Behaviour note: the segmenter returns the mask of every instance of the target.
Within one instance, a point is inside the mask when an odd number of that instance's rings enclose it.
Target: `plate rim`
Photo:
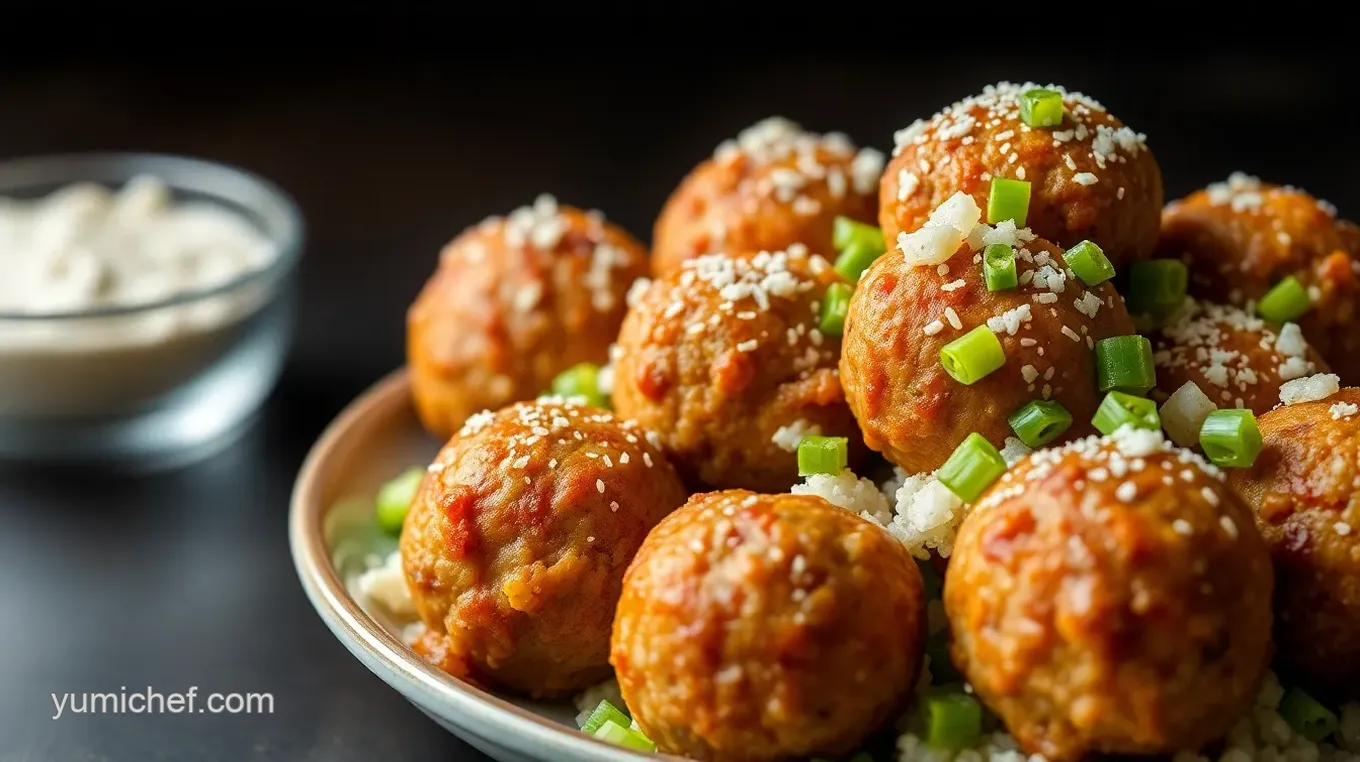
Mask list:
[[[515,705],[505,699],[454,678],[414,654],[359,607],[334,568],[324,537],[324,520],[331,506],[323,504],[321,483],[334,452],[371,419],[390,415],[394,408],[411,405],[410,371],[404,366],[383,377],[357,396],[330,422],[308,452],[295,481],[289,504],[289,545],[296,572],[309,601],[336,638],[373,673],[412,701],[465,731],[493,743],[545,759],[564,759],[585,762],[637,762],[641,760],[682,760],[671,755],[634,752],[595,739]]]

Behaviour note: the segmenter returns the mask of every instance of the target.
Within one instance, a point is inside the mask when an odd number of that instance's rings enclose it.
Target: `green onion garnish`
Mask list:
[[[584,397],[588,404],[598,407],[608,407],[608,401],[598,388],[598,379],[599,367],[591,363],[580,363],[558,374],[553,380],[551,390],[553,394],[565,397]]]
[[[1100,247],[1089,240],[1083,240],[1067,250],[1062,256],[1068,267],[1088,286],[1094,286],[1107,281],[1114,277],[1116,273],[1115,269]]]
[[[797,451],[799,475],[804,477],[817,474],[836,475],[846,468],[848,460],[848,438],[842,437],[807,436],[800,441]]]
[[[982,721],[981,705],[977,699],[967,694],[950,692],[926,696],[921,702],[921,713],[924,726],[925,743],[934,748],[958,750],[971,746],[980,738]]]
[[[631,728],[620,724],[613,720],[607,720],[593,733],[594,737],[612,744],[626,748],[646,752],[655,752],[656,746],[644,734]]]
[[[1206,456],[1214,464],[1225,467],[1250,467],[1263,447],[1262,435],[1252,411],[1247,409],[1225,409],[1210,412],[1204,420],[1199,433],[1199,442]]]
[[[1141,335],[1125,335],[1106,338],[1096,342],[1095,347],[1098,387],[1101,392],[1118,391],[1142,397],[1156,385],[1155,367],[1151,342]]]
[[[1064,114],[1064,103],[1062,94],[1056,91],[1039,88],[1024,92],[1020,97],[1020,114],[1023,121],[1031,127],[1048,127],[1060,125]]]
[[[835,271],[851,284],[856,284],[864,272],[886,251],[882,248],[871,249],[856,244],[842,250],[835,263],[834,267]]]
[[[991,180],[987,211],[987,222],[992,225],[1007,220],[1013,220],[1018,228],[1025,226],[1030,199],[1030,182],[1003,178],[995,178]]]
[[[1026,404],[1009,417],[1008,423],[1021,441],[1030,448],[1038,448],[1049,443],[1060,436],[1069,428],[1073,421],[1072,414],[1056,401],[1034,400]]]
[[[1264,319],[1272,323],[1281,324],[1295,320],[1310,309],[1311,303],[1307,291],[1296,277],[1288,276],[1275,285],[1257,302],[1257,313]]]
[[[386,533],[396,535],[400,533],[410,506],[415,498],[420,484],[428,469],[412,467],[381,486],[376,497],[376,519],[379,526]]]
[[[843,216],[837,216],[833,223],[833,244],[837,251],[843,251],[854,246],[871,249],[876,249],[881,252],[885,250],[885,242],[881,229],[875,226],[859,222],[853,219]]]
[[[961,500],[967,503],[973,502],[995,481],[1007,470],[1006,463],[995,447],[975,431],[965,438],[936,473],[937,478]]]
[[[988,290],[992,292],[1015,288],[1018,282],[1014,250],[1007,244],[998,243],[985,246],[983,257],[984,278]]]
[[[842,336],[844,329],[844,324],[848,311],[850,300],[853,293],[853,287],[844,283],[833,283],[828,288],[822,303],[819,329],[822,334],[830,336]]]
[[[947,373],[956,380],[966,385],[970,385],[998,369],[1005,363],[1005,354],[1000,341],[986,325],[981,325],[942,347],[940,354],[942,364]]]
[[[1129,273],[1129,291],[1126,297],[1127,306],[1131,312],[1164,316],[1179,307],[1187,293],[1188,281],[1188,269],[1182,261],[1173,259],[1155,259],[1131,263]]]
[[[1315,743],[1323,740],[1338,729],[1338,718],[1335,714],[1302,690],[1294,688],[1287,691],[1280,702],[1278,713],[1289,725],[1291,729]]]
[[[1160,422],[1155,402],[1148,399],[1117,391],[1110,391],[1102,401],[1092,421],[1095,428],[1104,435],[1111,435],[1125,424],[1136,428],[1155,430],[1159,428]]]
[[[602,700],[598,706],[592,712],[581,728],[582,732],[593,735],[606,721],[612,721],[624,728],[629,727],[630,723],[629,717],[607,700]]]

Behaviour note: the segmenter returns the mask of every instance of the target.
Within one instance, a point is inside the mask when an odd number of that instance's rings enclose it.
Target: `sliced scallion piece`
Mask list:
[[[621,725],[613,720],[607,720],[593,733],[594,737],[612,744],[626,748],[646,752],[655,752],[656,746],[645,735],[626,726]]]
[[[995,334],[985,325],[981,325],[942,347],[940,355],[942,364],[947,373],[956,380],[966,385],[970,385],[998,369],[1005,363],[1004,349]]]
[[[1145,394],[1156,385],[1155,369],[1152,346],[1150,340],[1140,335],[1125,335],[1106,338],[1096,342],[1095,347],[1098,387],[1101,392],[1118,391],[1140,396]]]
[[[552,382],[551,388],[552,394],[567,397],[584,397],[588,404],[598,407],[608,407],[608,401],[598,388],[599,367],[591,363],[580,363],[558,374]]]
[[[1306,290],[1296,277],[1288,276],[1275,285],[1257,302],[1257,311],[1261,318],[1273,323],[1280,324],[1296,320],[1310,309],[1311,301]]]
[[[420,484],[428,469],[412,467],[381,486],[376,497],[376,519],[379,526],[386,533],[396,535],[400,533],[410,506],[416,496]]]
[[[1033,400],[1022,407],[1009,417],[1008,423],[1022,443],[1031,448],[1039,448],[1061,436],[1071,425],[1073,421],[1072,414],[1056,401],[1040,400]]]
[[[1015,254],[1013,249],[1009,245],[1001,243],[986,245],[983,254],[984,279],[988,290],[992,292],[1015,288],[1018,283]]]
[[[592,734],[607,721],[613,721],[623,727],[628,727],[630,723],[629,717],[607,700],[602,700],[581,727],[583,733]]]
[[[1016,180],[1005,178],[993,178],[990,184],[987,212],[987,223],[993,224],[1012,219],[1017,227],[1025,227],[1030,199],[1031,187],[1028,181]]]
[[[1155,259],[1135,262],[1129,266],[1129,288],[1126,300],[1130,312],[1137,314],[1149,314],[1160,317],[1168,314],[1180,306],[1186,296],[1188,285],[1188,271],[1185,263],[1174,259]]]
[[[848,438],[842,437],[807,436],[800,441],[797,451],[799,475],[804,477],[817,474],[836,475],[846,468],[848,460]]]
[[[1339,723],[1337,715],[1300,689],[1294,688],[1287,691],[1281,700],[1278,711],[1280,716],[1286,721],[1293,730],[1314,743],[1322,741],[1337,730]]]
[[[980,738],[982,727],[982,711],[980,702],[974,697],[965,693],[946,692],[925,696],[920,703],[924,728],[924,739],[927,745],[935,748],[956,750],[970,747]]]
[[[1064,113],[1064,103],[1062,94],[1056,91],[1042,88],[1035,88],[1027,91],[1020,96],[1020,114],[1023,121],[1031,127],[1049,127],[1061,125]]]
[[[973,502],[1007,470],[1006,463],[995,447],[977,432],[968,435],[936,473],[937,479],[966,504]]]
[[[1156,405],[1152,400],[1116,391],[1110,391],[1102,401],[1092,421],[1093,426],[1102,434],[1111,435],[1124,425],[1143,429],[1156,430],[1161,426]]]
[[[1204,418],[1199,435],[1199,442],[1207,458],[1217,466],[1246,468],[1252,465],[1263,447],[1263,438],[1253,412],[1247,409],[1224,409],[1211,412]]]
[[[819,324],[819,329],[822,334],[830,336],[842,336],[844,329],[844,325],[853,291],[852,287],[843,283],[833,283],[828,288],[822,303]]]
[[[1116,273],[1115,269],[1100,247],[1089,240],[1083,240],[1067,250],[1062,256],[1068,267],[1088,286],[1094,286],[1107,281],[1114,277]]]

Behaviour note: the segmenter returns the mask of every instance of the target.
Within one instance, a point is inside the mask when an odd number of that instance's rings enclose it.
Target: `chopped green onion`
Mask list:
[[[1168,314],[1180,306],[1186,296],[1188,284],[1188,269],[1182,261],[1173,259],[1156,259],[1135,262],[1130,265],[1129,276],[1129,291],[1126,298],[1128,309],[1135,314],[1150,314],[1160,317]]]
[[[1278,324],[1293,321],[1308,311],[1312,305],[1306,290],[1296,277],[1288,276],[1275,285],[1257,302],[1257,313],[1265,320]]]
[[[1144,395],[1156,385],[1155,367],[1151,342],[1141,335],[1126,335],[1106,338],[1095,343],[1095,351],[1099,391],[1104,392],[1115,390],[1138,396]]]
[[[1025,226],[1030,199],[1031,187],[1029,181],[995,178],[991,180],[987,211],[987,222],[992,225],[1007,220],[1013,220],[1018,228]]]
[[[1094,286],[1107,281],[1114,277],[1116,273],[1115,268],[1098,245],[1088,240],[1083,240],[1067,250],[1062,256],[1068,267],[1088,286]]]
[[[979,325],[967,333],[942,347],[940,354],[942,364],[947,373],[956,380],[966,385],[970,385],[998,369],[1005,363],[1005,354],[1000,341],[986,325]]]
[[[848,312],[849,304],[853,291],[852,287],[843,283],[833,283],[828,288],[822,303],[819,329],[822,334],[830,336],[841,336],[844,330],[844,323]]]
[[[929,659],[929,669],[931,677],[931,682],[937,685],[961,681],[962,675],[953,664],[950,654],[949,640],[950,632],[949,628],[945,627],[937,632],[930,634],[926,640],[925,652]]]
[[[1006,463],[995,447],[975,431],[965,438],[936,473],[937,478],[961,500],[968,504],[974,501],[1007,470]]]
[[[1000,243],[987,245],[984,250],[983,260],[984,276],[987,289],[992,292],[1015,288],[1018,282],[1014,250],[1007,244]]]
[[[1199,434],[1199,442],[1206,456],[1216,465],[1226,467],[1250,467],[1263,447],[1263,439],[1253,412],[1248,409],[1225,409],[1210,412],[1203,421]]]
[[[854,246],[884,251],[886,247],[881,228],[860,222],[844,216],[837,216],[833,223],[833,244],[837,251],[843,251]]]
[[[628,727],[621,725],[613,720],[607,720],[593,733],[594,737],[612,744],[637,751],[654,752],[657,747],[645,735]]]
[[[567,397],[584,397],[588,404],[598,407],[608,407],[608,402],[598,387],[599,366],[591,363],[580,363],[558,374],[552,382],[551,388],[552,394]]]
[[[1020,114],[1023,121],[1031,127],[1048,127],[1061,125],[1064,113],[1064,102],[1062,94],[1056,91],[1039,88],[1026,91],[1020,96]]]
[[[1160,423],[1156,403],[1151,400],[1117,391],[1110,391],[1102,401],[1092,421],[1095,428],[1104,435],[1111,435],[1124,425],[1129,425],[1135,428],[1158,430]]]
[[[836,475],[846,468],[848,459],[848,439],[844,437],[807,436],[802,439],[798,446],[797,455],[800,477],[818,474]]]
[[[395,535],[400,533],[410,506],[416,496],[420,484],[428,469],[412,467],[381,486],[376,497],[376,517],[379,527],[385,532]]]
[[[630,721],[629,717],[607,700],[602,700],[581,727],[582,733],[593,734],[607,721],[612,721],[623,727],[630,727]]]
[[[926,744],[934,748],[958,750],[971,746],[980,738],[982,726],[982,714],[980,702],[973,696],[963,693],[948,692],[925,696],[921,703],[921,710]]]
[[[1338,718],[1333,712],[1301,690],[1294,688],[1287,691],[1280,702],[1278,713],[1294,731],[1315,743],[1322,741],[1336,731],[1339,725]]]
[[[1008,423],[1021,441],[1030,448],[1039,448],[1059,437],[1069,428],[1073,421],[1072,414],[1057,402],[1053,401],[1034,400],[1026,404],[1009,417]]]
[[[863,273],[885,252],[885,248],[867,248],[859,244],[854,244],[842,250],[834,265],[834,269],[847,281],[853,284],[858,282]]]

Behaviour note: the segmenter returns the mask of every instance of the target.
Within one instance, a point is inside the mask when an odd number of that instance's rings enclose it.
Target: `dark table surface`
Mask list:
[[[642,50],[553,58],[524,48],[491,61],[387,44],[380,52],[335,54],[281,47],[242,55],[220,49],[172,61],[128,60],[105,48],[74,58],[10,60],[0,53],[0,157],[70,150],[133,149],[196,154],[245,166],[272,178],[295,195],[308,219],[311,237],[301,276],[302,316],[286,375],[254,425],[221,455],[174,472],[140,478],[9,470],[0,473],[0,760],[475,760],[483,758],[420,714],[348,655],[315,615],[298,585],[287,550],[286,508],[293,477],[319,430],[361,389],[402,361],[404,308],[434,264],[439,246],[462,227],[551,190],[566,202],[600,208],[642,237],[678,179],[722,139],[760,117],[779,112],[820,130],[842,129],[865,143],[889,149],[893,130],[999,78],[1053,80],[1089,92],[1148,137],[1163,166],[1169,198],[1242,169],[1307,188],[1360,216],[1360,155],[1349,150],[1355,115],[1347,68],[1324,56],[1203,48],[1130,67],[1115,51],[1085,60],[958,53],[947,60],[898,50],[725,56]],[[133,690],[149,686],[159,691],[270,692],[276,701],[273,715],[69,715],[54,722],[51,693]]]

